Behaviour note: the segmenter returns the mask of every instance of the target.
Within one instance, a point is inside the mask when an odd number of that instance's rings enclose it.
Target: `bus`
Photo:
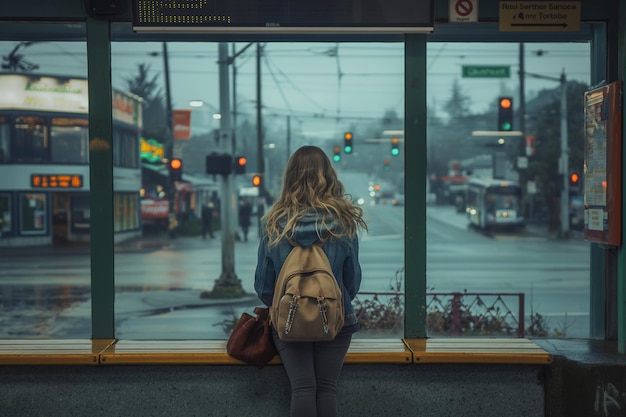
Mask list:
[[[510,229],[518,231],[524,227],[525,221],[523,214],[522,194],[522,190],[519,184],[515,182],[507,180],[485,179],[472,179],[467,182],[466,199],[466,212],[471,226],[484,230],[491,230],[498,229],[503,230]]]
[[[86,78],[38,74],[4,73],[0,75],[0,196],[0,246],[38,246],[53,245],[57,242],[88,242],[90,238],[90,194],[89,147],[87,82]],[[114,225],[116,242],[141,235],[139,193],[142,183],[139,153],[139,140],[142,129],[142,98],[115,89],[112,93],[114,189]]]

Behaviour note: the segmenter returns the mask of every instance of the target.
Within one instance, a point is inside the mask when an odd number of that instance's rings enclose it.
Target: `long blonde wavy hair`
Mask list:
[[[270,246],[274,246],[282,239],[293,235],[298,221],[313,209],[322,215],[316,230],[326,230],[330,236],[355,236],[359,228],[367,230],[367,225],[363,217],[363,210],[353,203],[351,197],[346,192],[326,154],[317,146],[303,146],[294,152],[287,163],[283,176],[283,183],[281,193],[279,197],[263,218],[265,223]],[[336,224],[340,227],[331,229],[331,224]]]

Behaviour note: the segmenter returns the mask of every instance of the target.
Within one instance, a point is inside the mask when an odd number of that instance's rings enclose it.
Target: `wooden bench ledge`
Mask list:
[[[98,365],[101,352],[103,351],[115,341],[111,340],[71,339],[47,340],[24,340],[2,339],[0,342],[0,365]]]
[[[146,340],[119,340],[102,352],[100,362],[105,365],[122,364],[202,364],[229,365],[242,364],[242,362],[232,358],[226,353],[226,340],[220,340],[152,341]],[[346,357],[346,363],[412,363],[412,353],[400,339],[354,339]],[[270,364],[281,364],[280,359],[277,355]]]
[[[38,340],[9,340],[0,340],[0,365],[76,365],[80,364],[93,365],[151,364],[172,365],[195,364],[218,365],[237,365],[242,363],[226,354],[226,340],[98,340],[84,339]],[[518,338],[444,338],[422,339],[361,339],[357,338],[352,341],[345,363],[396,363],[400,364],[445,363],[524,364],[533,364],[544,365],[552,362],[552,355],[530,340]],[[280,359],[277,355],[270,364],[281,364]]]
[[[410,339],[404,339],[413,353],[413,363],[468,363],[513,364],[535,364],[544,365],[552,362],[552,355],[530,340],[523,338],[459,338]]]

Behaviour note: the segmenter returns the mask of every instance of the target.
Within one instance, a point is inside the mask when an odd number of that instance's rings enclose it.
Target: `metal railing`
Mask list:
[[[452,335],[457,336],[515,336],[521,338],[525,336],[525,294],[521,293],[427,292],[427,318],[428,334],[434,336]],[[391,332],[403,330],[404,320],[404,293],[396,291],[384,292],[359,292],[353,303],[362,328],[366,330],[374,330]]]

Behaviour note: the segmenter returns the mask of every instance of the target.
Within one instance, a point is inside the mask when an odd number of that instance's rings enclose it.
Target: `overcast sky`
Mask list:
[[[391,109],[402,115],[404,103],[404,45],[399,43],[269,43],[264,46],[261,69],[262,75],[262,101],[266,112],[282,116],[291,115],[302,129],[319,129],[319,115],[329,118],[324,128],[340,132],[360,118],[378,118]],[[519,87],[519,45],[511,43],[428,43],[428,104],[440,111],[443,104],[450,96],[452,82],[457,78],[464,93],[471,97],[474,112],[484,112],[499,94],[516,92]],[[218,48],[216,43],[189,43],[168,43],[171,91],[174,108],[187,108],[189,100],[200,99],[219,107]],[[589,44],[525,43],[525,72],[558,78],[564,70],[567,78],[589,83],[590,71]],[[25,59],[39,65],[38,73],[86,76],[85,44],[48,42],[35,44],[21,49]],[[153,74],[163,74],[162,43],[140,42],[134,43],[114,43],[112,47],[113,87],[125,90],[125,78],[136,75],[139,62],[150,65]],[[254,118],[256,94],[256,43],[235,59],[236,68],[237,110]],[[462,65],[501,65],[510,67],[511,78],[488,78],[484,79],[462,78]],[[541,89],[558,87],[555,81],[526,78],[526,96],[529,100]],[[0,51],[4,56],[13,49],[15,42],[0,42]],[[234,52],[240,52],[248,43],[235,43]],[[233,52],[233,44],[229,44],[229,54]]]

